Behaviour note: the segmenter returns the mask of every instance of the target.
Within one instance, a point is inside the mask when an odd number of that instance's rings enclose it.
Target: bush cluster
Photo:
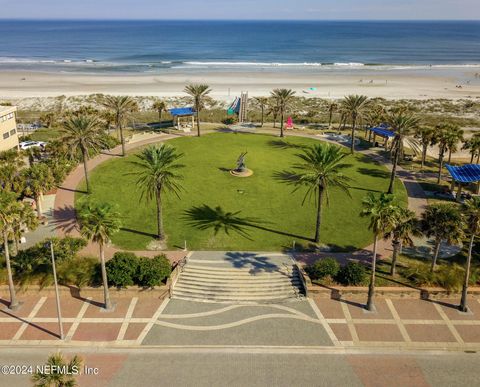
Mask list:
[[[363,284],[366,274],[366,269],[364,265],[356,262],[349,262],[345,265],[341,267],[339,263],[333,258],[318,259],[315,263],[306,267],[307,274],[314,280],[326,280],[331,279],[343,285],[354,286]]]
[[[107,262],[106,266],[108,279],[110,285],[118,287],[125,287],[135,285],[146,287],[152,287],[160,285],[171,274],[171,266],[169,260],[163,255],[158,255],[151,259],[146,257],[138,257],[134,254],[129,252],[117,252],[111,260]]]

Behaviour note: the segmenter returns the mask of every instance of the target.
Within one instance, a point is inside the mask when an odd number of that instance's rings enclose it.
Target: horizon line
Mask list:
[[[153,18],[75,18],[33,18],[28,17],[14,18],[6,18],[0,17],[0,21],[151,21],[198,21],[213,22],[218,21],[241,22],[253,21],[264,22],[279,22],[283,21],[288,22],[338,22],[457,22],[461,21],[470,22],[480,22],[480,19],[408,19],[378,18],[366,19],[361,18],[341,19],[304,19],[300,18],[296,19],[286,19],[282,18],[264,19],[247,18],[243,19],[223,18],[210,19],[190,18]]]

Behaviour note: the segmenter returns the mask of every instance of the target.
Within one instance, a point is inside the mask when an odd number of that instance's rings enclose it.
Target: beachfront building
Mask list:
[[[16,107],[8,106],[0,106],[0,152],[9,150],[14,149],[18,149],[19,143],[16,124]]]

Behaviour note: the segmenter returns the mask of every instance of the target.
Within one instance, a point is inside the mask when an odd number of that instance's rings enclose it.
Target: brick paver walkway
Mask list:
[[[272,305],[235,305],[191,302],[150,297],[113,297],[116,306],[113,312],[104,312],[101,298],[75,298],[69,295],[62,295],[61,300],[65,339],[63,343],[59,340],[55,300],[53,296],[19,296],[23,304],[18,311],[12,312],[5,307],[0,310],[0,346],[45,344],[87,346],[136,346],[140,345],[161,346],[195,346],[200,345],[318,347],[342,348],[389,347],[411,349],[425,349],[480,350],[480,299],[469,299],[470,313],[460,313],[457,308],[458,300],[447,299],[434,301],[410,299],[376,298],[377,313],[369,313],[364,308],[365,298],[349,297],[339,300],[314,296],[306,301]],[[6,301],[0,300],[5,306]]]

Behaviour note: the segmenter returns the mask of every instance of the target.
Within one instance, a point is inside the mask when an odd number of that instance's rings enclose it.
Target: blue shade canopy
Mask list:
[[[394,137],[395,135],[396,134],[392,131],[385,128],[387,127],[383,125],[378,126],[380,127],[371,128],[370,130],[379,135],[385,137]]]
[[[480,165],[474,164],[468,164],[461,166],[453,166],[447,164],[446,167],[448,171],[454,180],[461,183],[471,183],[480,181]]]
[[[177,116],[186,116],[195,114],[195,111],[193,107],[187,107],[183,108],[174,108],[169,110],[172,116],[176,117]]]

